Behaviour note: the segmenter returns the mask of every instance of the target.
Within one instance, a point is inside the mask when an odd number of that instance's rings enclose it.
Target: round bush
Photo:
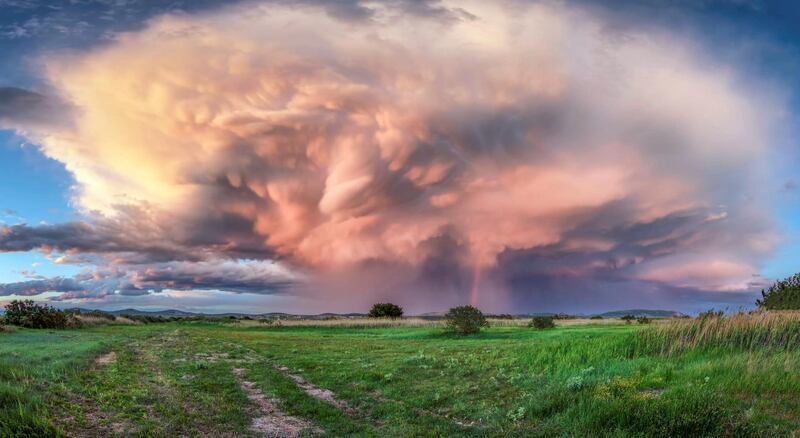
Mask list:
[[[450,308],[444,317],[448,331],[463,335],[474,334],[479,332],[482,327],[488,326],[488,323],[481,310],[469,305]]]
[[[5,319],[7,324],[30,328],[53,329],[75,328],[80,327],[81,323],[73,314],[59,310],[47,305],[40,305],[31,300],[15,300],[5,306],[6,312]]]
[[[621,317],[620,319],[626,322],[626,324],[631,324],[632,322],[632,321],[636,320],[636,317],[633,315],[628,314]]]
[[[398,318],[402,317],[403,313],[403,309],[399,306],[395,304],[391,303],[375,303],[372,307],[368,314],[368,317],[376,318],[383,317],[394,318]]]
[[[554,318],[550,316],[538,316],[532,318],[528,325],[528,327],[539,329],[547,329],[554,328],[555,326]]]
[[[800,272],[788,278],[778,281],[765,290],[762,290],[762,299],[757,300],[756,303],[760,308],[768,310],[796,310],[800,309]]]

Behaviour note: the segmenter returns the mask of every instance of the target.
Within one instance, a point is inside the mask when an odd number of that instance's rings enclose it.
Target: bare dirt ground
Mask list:
[[[78,423],[75,418],[67,414],[63,414],[62,422],[67,436],[74,437],[98,438],[112,436],[123,436],[128,431],[135,430],[134,425],[124,420],[116,418],[104,411],[93,401],[81,396],[75,395],[70,401],[73,406],[78,408],[85,423]]]
[[[320,388],[308,382],[302,376],[291,373],[291,371],[288,367],[282,366],[275,366],[276,369],[292,380],[310,396],[316,399],[328,402],[349,415],[355,414],[355,410],[344,401],[336,397],[335,393],[327,389]]]
[[[104,355],[100,356],[95,359],[95,364],[99,366],[105,366],[114,363],[117,359],[117,353],[112,351]]]
[[[239,382],[242,389],[248,397],[258,408],[263,415],[253,419],[253,423],[252,428],[254,432],[264,436],[279,438],[292,438],[300,436],[302,432],[310,429],[315,433],[322,433],[311,421],[301,418],[288,415],[280,411],[277,407],[275,401],[268,398],[256,387],[254,383],[245,379],[246,370],[242,368],[232,368],[233,373]]]

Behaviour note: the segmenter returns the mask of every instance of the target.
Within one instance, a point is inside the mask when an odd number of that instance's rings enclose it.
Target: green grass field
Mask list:
[[[473,337],[449,336],[436,327],[284,327],[198,322],[176,322],[146,325],[112,325],[61,331],[19,329],[0,333],[0,436],[313,436],[609,436],[800,436],[800,348],[795,348],[796,338],[780,338],[771,343],[681,342],[680,348],[665,349],[658,337],[669,329],[631,325],[574,325],[539,331],[523,327],[492,327]]]

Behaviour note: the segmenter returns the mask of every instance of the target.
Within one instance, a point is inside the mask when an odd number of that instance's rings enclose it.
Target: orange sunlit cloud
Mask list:
[[[155,282],[131,256],[155,251],[221,263],[231,257],[279,261],[286,270],[302,270],[310,276],[306,293],[338,295],[359,303],[374,298],[375,273],[398,267],[378,294],[437,293],[456,298],[484,294],[471,300],[502,310],[511,287],[502,272],[520,273],[517,261],[536,256],[523,275],[591,276],[599,270],[619,270],[637,264],[625,277],[718,291],[758,270],[758,259],[771,249],[775,231],[754,202],[740,203],[746,185],[761,178],[759,165],[779,103],[742,90],[729,66],[720,65],[692,44],[664,35],[628,32],[623,39],[589,11],[551,4],[505,8],[500,4],[458,2],[465,15],[454,21],[386,14],[355,26],[314,7],[236,7],[212,14],[164,16],[99,48],[42,59],[43,71],[59,99],[71,108],[67,122],[45,126],[20,127],[76,177],[76,205],[97,220],[95,227],[119,230],[138,241],[134,249],[96,251],[141,288]],[[719,258],[741,236],[736,264]],[[712,273],[697,274],[697,257],[716,261]],[[670,265],[648,264],[668,255]],[[550,264],[548,257],[564,257],[559,267]],[[79,256],[94,251],[77,245]]]

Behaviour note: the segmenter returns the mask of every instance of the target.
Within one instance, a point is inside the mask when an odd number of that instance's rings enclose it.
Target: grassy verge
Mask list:
[[[0,436],[59,436],[59,430],[50,419],[50,412],[54,395],[60,392],[68,382],[89,367],[94,357],[104,352],[119,334],[115,330],[75,331],[21,330],[0,334],[0,357]]]
[[[517,328],[495,328],[471,338],[448,337],[427,329],[362,330],[297,328],[222,332],[221,335],[252,347],[274,361],[302,371],[311,381],[332,389],[356,405],[378,404],[374,418],[390,436],[451,435],[559,436],[574,433],[598,436],[670,436],[690,434],[697,436],[789,435],[799,424],[784,421],[800,413],[795,405],[800,381],[787,375],[798,356],[725,351],[716,352],[692,351],[671,356],[653,354],[631,355],[630,347],[642,329],[636,326],[590,327],[561,328],[544,332]],[[759,395],[762,390],[782,395],[785,412]]]
[[[65,405],[73,408],[63,426],[77,436],[79,431],[94,430],[99,437],[117,434],[121,431],[134,436],[247,436],[250,422],[247,400],[232,375],[227,353],[218,344],[200,342],[176,326],[116,347],[117,359],[114,363],[90,370],[71,382],[69,389],[69,402]]]
[[[236,368],[286,414],[307,419],[329,436],[791,436],[800,430],[800,349],[794,344],[792,319],[763,321],[731,319],[722,321],[680,322],[650,327],[631,325],[562,326],[547,331],[521,327],[494,327],[471,337],[449,336],[436,327],[272,327],[190,322],[139,326],[120,325],[73,331],[19,331],[0,334],[1,430],[3,436],[56,435],[62,431],[75,435],[190,436],[248,436],[254,417],[259,415],[231,371]],[[353,409],[349,413],[309,393],[275,366],[285,366],[317,388],[331,391]],[[103,365],[94,364],[95,356],[114,350],[117,361]]]
[[[673,320],[649,330],[642,331],[632,346],[638,347],[642,352],[668,354],[699,348],[718,348],[738,350],[755,351],[766,349],[776,351],[797,351],[800,347],[800,312],[758,312],[750,314],[742,313],[730,317],[714,315],[696,319],[681,319]]]

